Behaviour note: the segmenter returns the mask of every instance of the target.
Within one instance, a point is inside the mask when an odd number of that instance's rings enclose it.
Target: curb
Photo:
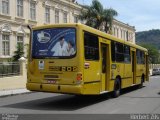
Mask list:
[[[26,93],[30,93],[31,91],[24,89],[15,89],[11,90],[0,90],[0,97],[3,97],[13,95],[21,94]]]

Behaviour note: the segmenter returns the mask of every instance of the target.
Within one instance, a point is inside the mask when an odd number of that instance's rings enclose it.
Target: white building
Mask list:
[[[24,45],[29,43],[29,31],[27,27],[28,23],[30,25],[41,25],[45,24],[64,23],[69,23],[78,22],[78,17],[76,17],[80,14],[82,7],[74,2],[76,1],[74,0],[0,0],[0,61],[5,61],[12,57],[16,48],[17,44],[22,44]],[[123,23],[116,20],[114,20],[113,31],[113,35],[135,43],[135,28],[126,24]],[[25,52],[26,54],[26,48],[25,50],[24,48]],[[128,34],[128,38],[126,37]]]
[[[124,40],[127,41],[134,43],[135,43],[135,31],[136,31],[134,26],[131,26],[115,19],[113,21],[112,31],[112,35]]]
[[[3,61],[12,57],[16,48],[17,44],[24,44],[22,45],[28,44],[29,40],[29,31],[27,28],[27,24],[34,25],[40,25],[54,23],[65,23],[78,22],[78,19],[77,14],[78,16],[81,10],[81,7],[70,0],[0,0],[0,61]],[[26,53],[26,48],[25,51]]]

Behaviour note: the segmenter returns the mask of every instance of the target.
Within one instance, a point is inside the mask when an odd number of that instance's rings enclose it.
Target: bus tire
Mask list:
[[[121,87],[120,80],[119,78],[116,78],[115,85],[114,86],[113,97],[116,98],[120,96]]]

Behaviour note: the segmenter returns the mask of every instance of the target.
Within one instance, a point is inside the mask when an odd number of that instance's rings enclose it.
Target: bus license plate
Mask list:
[[[56,80],[48,80],[47,82],[50,84],[55,84],[56,82]]]

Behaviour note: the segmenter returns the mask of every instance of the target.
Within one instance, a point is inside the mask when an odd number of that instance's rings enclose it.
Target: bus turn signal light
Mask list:
[[[77,75],[77,81],[83,80],[82,79],[82,75],[83,74],[79,73]]]

